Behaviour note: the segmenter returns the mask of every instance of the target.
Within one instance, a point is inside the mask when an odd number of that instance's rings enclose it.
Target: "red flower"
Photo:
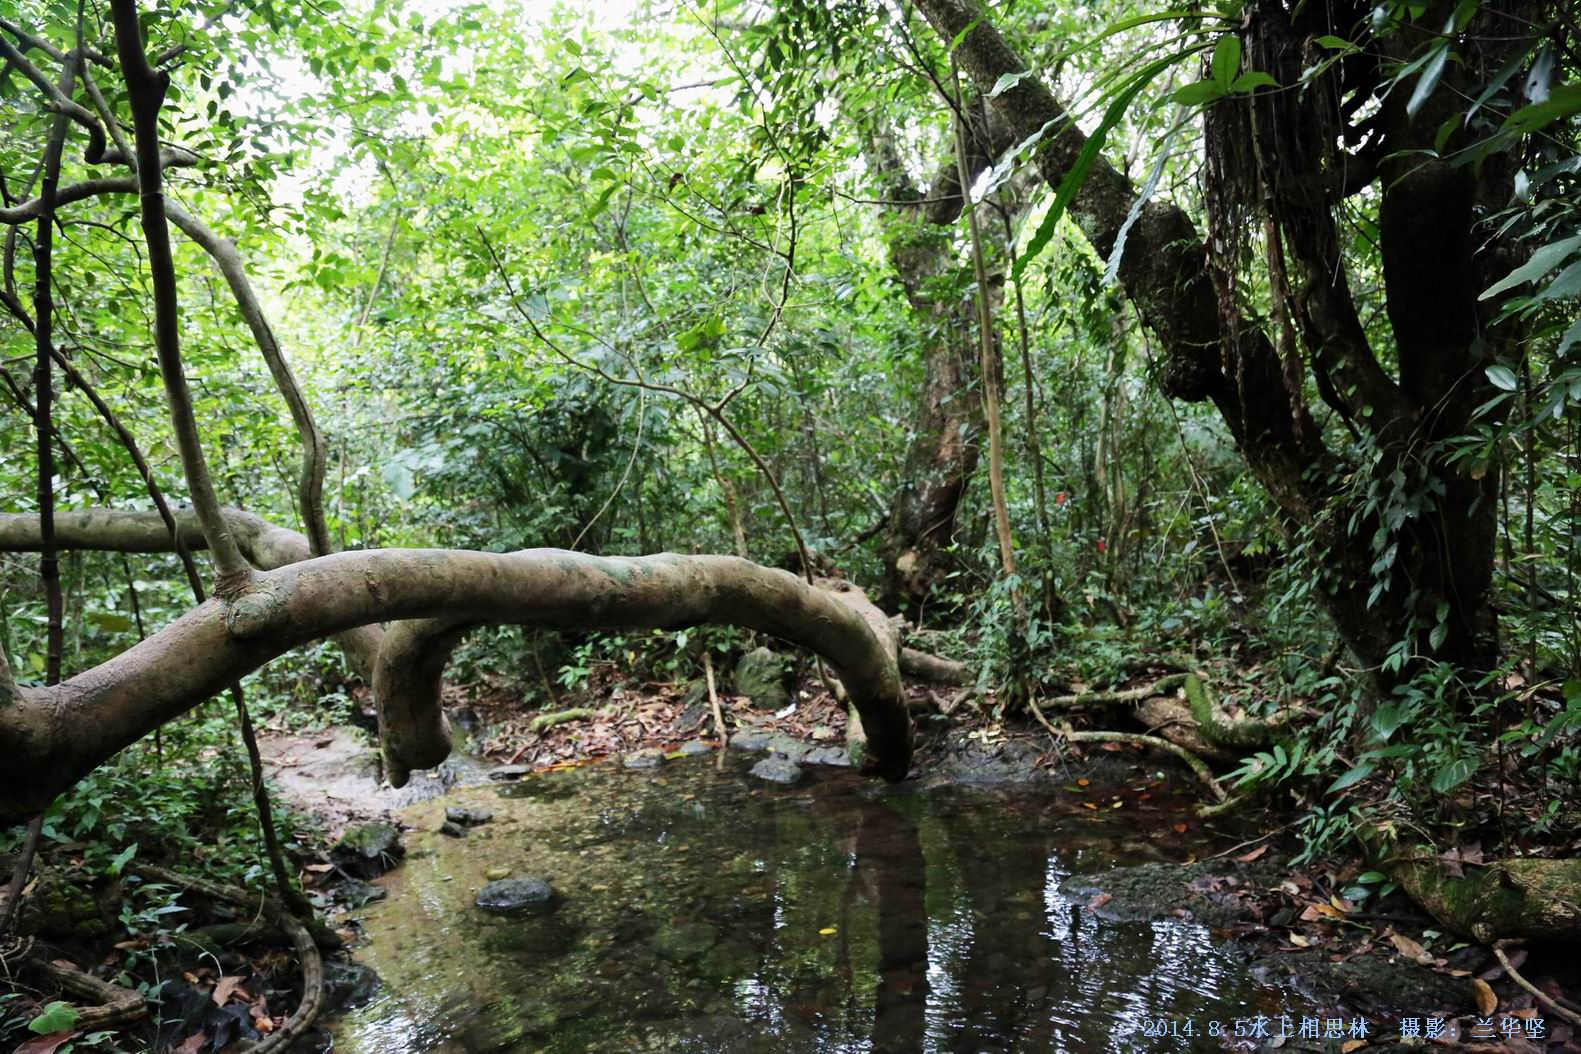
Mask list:
[[[1055,501],[1057,505],[1062,505],[1066,502],[1067,496],[1066,492],[1062,491],[1056,494]]]
[[[1101,554],[1105,553],[1107,548],[1106,541],[1102,536],[1097,541],[1096,546],[1097,552]]]

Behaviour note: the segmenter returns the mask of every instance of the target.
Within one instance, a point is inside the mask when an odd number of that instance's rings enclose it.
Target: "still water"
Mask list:
[[[335,1025],[335,1050],[352,1054],[617,1051],[1177,1051],[1227,1049],[1223,1040],[1145,1035],[1156,1019],[1219,1019],[1301,1012],[1293,994],[1255,983],[1207,929],[1181,920],[1122,922],[1099,917],[1087,877],[1108,868],[1205,852],[1199,833],[1178,834],[1193,799],[1156,784],[996,790],[879,785],[844,770],[812,769],[798,787],[775,788],[745,774],[751,759],[682,759],[655,771],[628,771],[612,763],[538,776],[514,785],[466,789],[410,810],[407,822],[433,832],[446,804],[488,809],[495,818],[463,838],[410,832],[411,859],[384,880],[391,895],[367,911],[360,957],[385,980],[379,996]],[[499,917],[472,906],[477,890],[502,869],[548,878],[561,897],[556,909],[541,916]]]

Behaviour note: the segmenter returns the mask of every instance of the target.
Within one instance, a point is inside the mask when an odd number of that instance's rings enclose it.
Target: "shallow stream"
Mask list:
[[[751,759],[682,759],[657,770],[633,771],[609,763],[460,791],[408,810],[410,859],[383,880],[390,897],[367,910],[359,955],[385,982],[376,998],[335,1025],[335,1050],[350,1054],[537,1051],[1150,1051],[1227,1049],[1232,1040],[1154,1034],[1158,1020],[1230,1021],[1257,1014],[1301,1013],[1298,996],[1251,981],[1232,950],[1199,925],[1180,920],[1122,922],[1102,917],[1082,879],[1106,868],[1212,852],[1188,816],[1195,797],[1153,781],[1107,786],[1020,786],[1003,790],[880,784],[844,770],[814,769],[794,788],[773,787],[746,774]],[[493,916],[472,905],[478,890],[507,867],[512,876],[543,875],[558,891],[557,907],[540,915]],[[495,818],[459,839],[434,833],[448,804],[489,810]]]

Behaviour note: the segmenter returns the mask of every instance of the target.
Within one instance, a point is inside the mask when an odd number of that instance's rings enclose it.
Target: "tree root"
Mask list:
[[[1232,718],[1225,712],[1208,682],[1197,673],[1185,674],[1181,684],[1189,710],[1206,739],[1217,746],[1248,750],[1266,746],[1283,727],[1287,719]]]
[[[571,708],[565,710],[538,715],[531,720],[528,727],[530,732],[541,734],[559,725],[588,719],[596,715],[596,710],[589,708]]]
[[[1074,710],[1092,707],[1138,703],[1154,696],[1168,695],[1181,686],[1188,674],[1170,674],[1146,686],[1107,692],[1088,692],[1043,698],[1034,709],[1041,707],[1063,710]]]
[[[1105,731],[1078,731],[1065,727],[1057,729],[1050,724],[1036,701],[1029,699],[1027,703],[1037,719],[1058,739],[1080,743],[1102,743],[1113,742],[1143,746],[1168,752],[1179,758],[1206,786],[1217,802],[1225,802],[1228,796],[1219,784],[1209,766],[1188,750],[1160,737],[1136,733]]]
[[[42,946],[35,946],[26,967],[46,983],[54,986],[64,993],[93,1004],[79,1009],[73,1027],[82,1032],[114,1029],[146,1017],[148,1013],[147,1001],[141,994],[95,977],[60,959],[44,959]]]
[[[1539,1004],[1575,1025],[1581,1026],[1581,1014],[1560,1003],[1539,989],[1519,973],[1503,949],[1516,943],[1508,940],[1500,940],[1493,943],[1492,950],[1507,975],[1520,987],[1531,995]]]
[[[901,673],[917,679],[958,687],[970,684],[974,677],[966,664],[912,648],[900,647],[898,659]]]
[[[276,901],[236,888],[181,874],[150,865],[134,865],[130,870],[143,877],[197,892],[212,899],[221,900],[255,911],[281,928],[290,939],[301,967],[303,978],[303,996],[298,1006],[280,1027],[246,1050],[248,1054],[271,1054],[285,1049],[312,1026],[323,1005],[324,977],[322,959],[313,937],[305,925]]]

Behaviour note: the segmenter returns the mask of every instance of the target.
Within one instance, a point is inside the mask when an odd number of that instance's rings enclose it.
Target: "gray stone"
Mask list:
[[[707,743],[700,740],[691,740],[681,745],[679,751],[682,755],[691,756],[710,753],[713,748]]]
[[[736,732],[729,740],[729,747],[749,752],[759,752],[769,749],[770,736],[762,732],[750,730]]]
[[[623,765],[629,769],[649,769],[659,767],[665,761],[663,752],[657,748],[644,748],[624,756]]]
[[[768,743],[768,749],[775,753],[781,754],[793,761],[801,761],[814,749],[813,745],[783,733],[777,733],[771,737]]]
[[[447,819],[438,829],[440,833],[449,837],[456,838],[465,837],[467,830],[459,824]]]
[[[370,903],[385,899],[388,894],[388,889],[357,879],[348,879],[339,885],[336,892],[339,899],[354,909],[363,907]]]
[[[755,764],[750,771],[751,775],[767,781],[784,785],[790,785],[799,781],[803,775],[803,771],[793,760],[778,754],[774,754]]]
[[[392,824],[376,822],[359,826],[348,831],[331,850],[331,860],[345,872],[355,877],[366,879],[376,877],[394,867],[406,854],[400,840],[399,832]]]
[[[487,823],[493,819],[493,813],[487,810],[458,806],[451,806],[446,809],[446,820],[467,827],[481,825]]]
[[[515,764],[497,766],[487,773],[489,780],[500,782],[507,782],[521,779],[531,772],[530,766]]]
[[[747,697],[753,705],[761,709],[778,710],[790,701],[790,692],[794,679],[793,665],[787,658],[766,647],[760,647],[747,653],[738,661],[734,673],[734,688],[737,694]]]
[[[475,905],[485,911],[504,914],[519,912],[532,913],[547,911],[553,907],[556,900],[556,893],[548,881],[540,876],[525,876],[492,881],[483,887],[475,898]]]
[[[811,750],[802,760],[802,764],[807,764],[842,767],[849,767],[851,763],[847,751],[842,747],[829,746]]]

